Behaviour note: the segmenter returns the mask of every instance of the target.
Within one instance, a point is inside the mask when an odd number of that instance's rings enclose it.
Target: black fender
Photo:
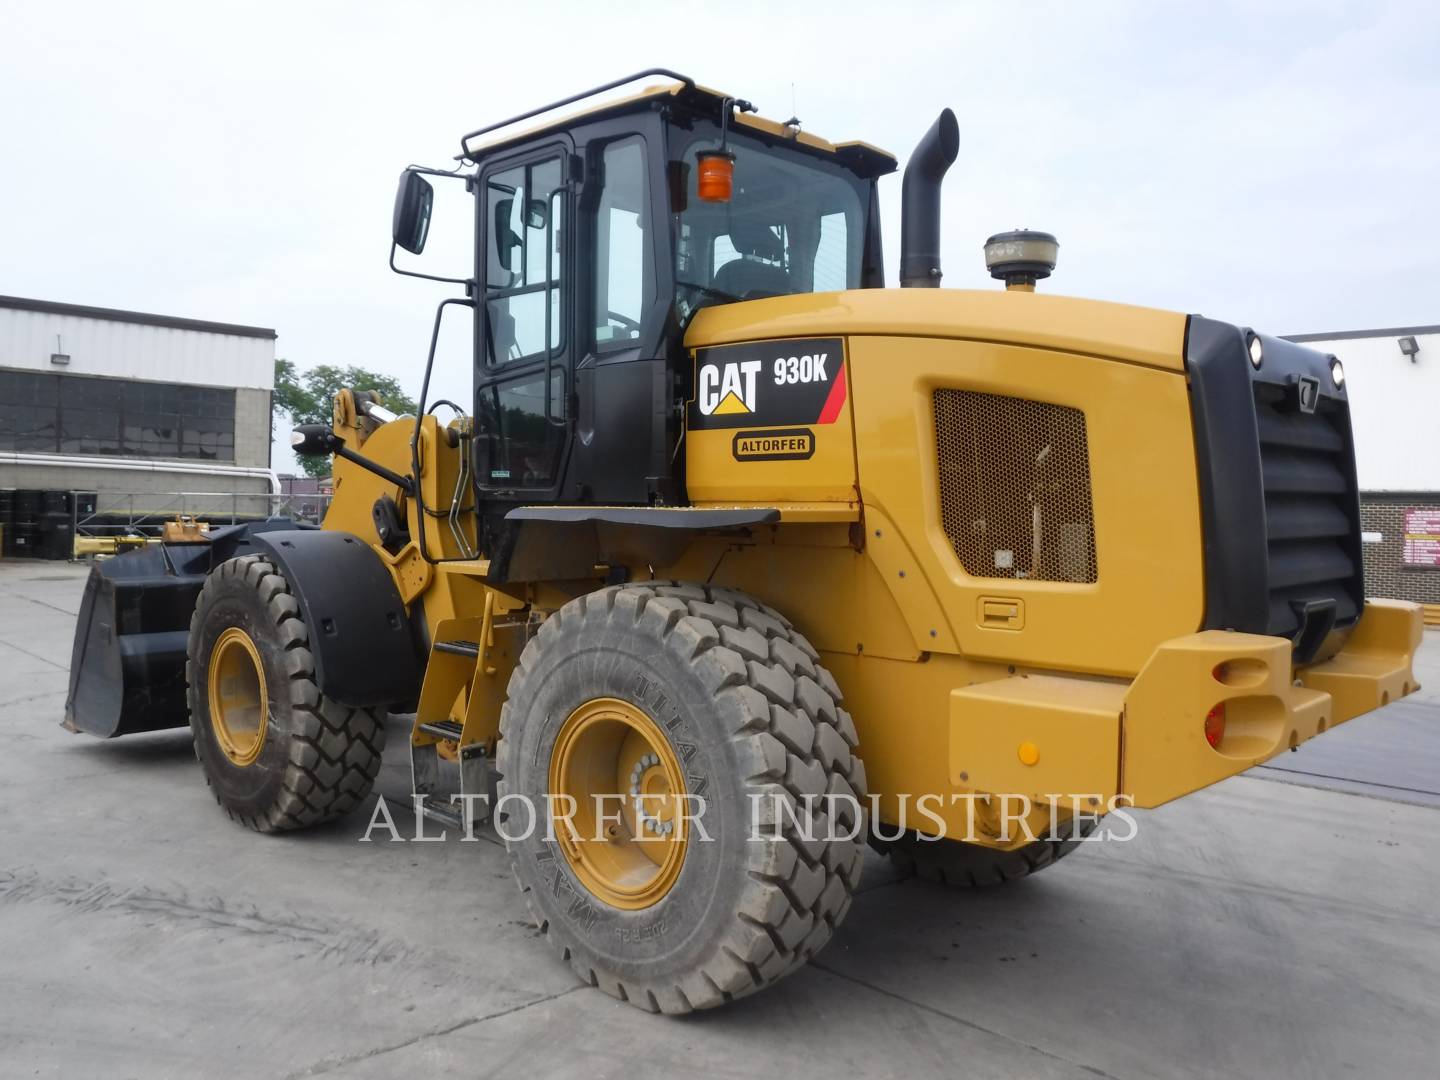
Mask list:
[[[780,510],[768,507],[618,507],[612,506],[521,506],[507,512],[499,542],[492,556],[488,579],[496,583],[590,577],[597,563],[647,562],[653,565],[668,565],[680,557],[694,537],[703,533],[737,533],[780,522]]]
[[[252,538],[256,549],[274,561],[289,583],[308,628],[318,687],[325,696],[350,707],[374,707],[414,701],[418,698],[424,666],[411,622],[391,574],[375,550],[363,539],[344,531],[294,531],[269,532]]]

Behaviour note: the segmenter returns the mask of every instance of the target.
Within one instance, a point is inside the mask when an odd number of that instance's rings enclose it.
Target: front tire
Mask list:
[[[190,627],[186,670],[190,721],[196,754],[215,798],[230,817],[257,831],[269,833],[321,824],[349,812],[367,796],[379,770],[384,739],[383,714],[377,710],[347,707],[320,693],[308,644],[309,632],[287,580],[264,555],[248,555],[227,561],[209,575],[197,600]]]
[[[500,720],[498,827],[505,837],[514,872],[536,923],[583,980],[651,1012],[681,1013],[715,1006],[768,985],[801,966],[827,942],[850,906],[863,858],[865,780],[852,720],[840,705],[840,690],[808,642],[779,613],[736,591],[696,585],[653,582],[608,588],[577,598],[548,618],[521,655]],[[704,798],[698,817],[708,842],[693,823],[661,821],[657,828],[623,815],[600,832],[574,831],[547,812],[547,794],[585,796],[609,786],[625,793],[656,791]],[[651,866],[633,856],[640,845],[649,844]],[[758,827],[752,836],[752,812],[759,805]]]

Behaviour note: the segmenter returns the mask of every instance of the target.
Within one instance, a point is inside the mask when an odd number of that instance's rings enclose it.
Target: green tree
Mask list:
[[[302,424],[331,422],[334,398],[341,388],[378,391],[386,408],[398,414],[415,413],[417,406],[403,391],[397,379],[353,365],[348,366],[320,365],[300,373],[292,361],[278,358],[275,362],[275,385],[272,397],[272,429],[277,423],[290,427]],[[310,477],[330,476],[332,466],[330,456],[297,458],[301,469]]]

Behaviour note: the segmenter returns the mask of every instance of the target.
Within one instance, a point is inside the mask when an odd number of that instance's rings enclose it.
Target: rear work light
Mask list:
[[[1224,736],[1226,722],[1224,702],[1215,706],[1207,713],[1204,723],[1204,731],[1207,742],[1214,750],[1218,748]]]

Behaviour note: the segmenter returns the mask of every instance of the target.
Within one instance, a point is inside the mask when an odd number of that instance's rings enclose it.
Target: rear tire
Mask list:
[[[1062,834],[1068,828],[1070,833],[1053,840],[1041,839],[1010,850],[1001,850],[953,839],[922,839],[912,831],[895,840],[881,840],[872,835],[869,842],[873,849],[889,858],[902,875],[915,876],[950,887],[967,888],[996,885],[1015,881],[1045,869],[1078,848],[1097,825],[1097,820],[1086,817],[1076,831],[1073,818],[1060,826]]]
[[[264,555],[249,555],[226,561],[206,579],[191,619],[186,669],[190,720],[196,753],[214,796],[230,817],[259,832],[276,832],[321,824],[351,811],[368,795],[380,767],[384,738],[383,711],[345,706],[324,696],[317,686],[307,627],[284,575]]]
[[[550,616],[528,644],[512,677],[501,720],[497,825],[507,842],[512,868],[538,927],[584,981],[650,1012],[681,1013],[722,1004],[768,985],[799,968],[826,943],[849,908],[863,860],[865,779],[852,720],[840,705],[840,690],[808,642],[779,613],[736,591],[689,584],[649,582],[608,588],[580,597]],[[682,762],[678,776],[686,793],[705,797],[700,819],[711,843],[688,827],[678,872],[664,862],[650,885],[636,884],[628,897],[607,896],[574,844],[562,845],[563,823],[546,834],[546,797],[558,762],[572,761],[566,734],[598,708],[633,718],[630,726],[656,742],[660,760]],[[626,827],[598,845],[599,859],[619,858],[637,831]],[[603,783],[617,772],[606,751],[590,753],[591,775]],[[752,807],[757,796],[761,807],[774,811],[773,796],[795,816],[761,817],[752,836]],[[623,749],[617,753],[622,788],[638,775],[646,758],[630,773]],[[527,813],[517,795],[537,806],[538,827],[525,831]],[[829,807],[840,828],[830,831]]]

